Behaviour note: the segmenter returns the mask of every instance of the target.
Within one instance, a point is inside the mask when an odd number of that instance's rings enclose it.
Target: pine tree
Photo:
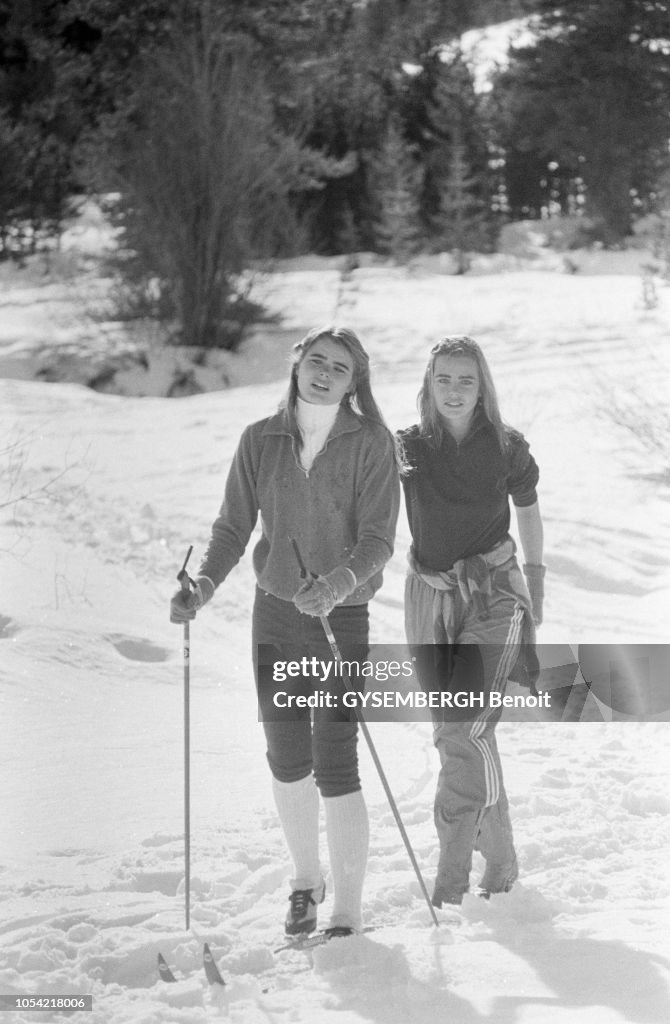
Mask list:
[[[473,88],[469,94],[466,85],[471,83],[470,74],[459,52],[455,50],[449,63],[442,62],[429,111],[431,128],[434,142],[430,160],[432,183],[438,197],[437,208],[431,219],[431,225],[441,248],[453,251],[457,258],[460,272],[467,270],[466,250],[479,249],[485,244],[486,207],[481,195],[484,191],[484,170],[473,173],[467,145],[468,129],[472,146],[476,103]]]
[[[629,233],[636,202],[644,208],[668,159],[667,142],[670,132],[670,64],[666,51],[670,10],[668,0],[566,0],[558,5],[551,0],[538,0],[539,19],[537,43],[513,52],[511,66],[499,79],[495,87],[503,108],[501,145],[515,154],[517,174],[525,159],[529,169],[556,164],[558,178],[585,181],[586,210],[600,226],[604,241],[617,242]]]
[[[483,247],[485,236],[485,214],[482,201],[476,197],[474,190],[477,185],[477,178],[470,173],[463,143],[459,141],[459,133],[456,129],[449,157],[448,169],[442,194],[440,200],[440,209],[436,221],[442,248],[450,251],[456,256],[459,273],[465,273],[469,266],[468,250],[479,249]]]
[[[14,0],[5,0],[0,7],[0,257],[9,255],[21,259],[58,234],[71,196],[78,186],[74,148],[88,117],[87,40],[73,32],[67,5],[35,0],[29,4]]]
[[[391,120],[384,145],[380,155],[378,172],[379,184],[380,213],[376,226],[377,243],[381,251],[390,254],[400,263],[406,262],[420,247],[421,236],[419,195],[421,180],[421,171],[396,122]]]

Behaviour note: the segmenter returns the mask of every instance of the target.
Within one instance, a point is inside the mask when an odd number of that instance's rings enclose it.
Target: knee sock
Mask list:
[[[346,795],[324,799],[331,874],[333,879],[334,903],[330,926],[350,927],[359,932],[362,925],[362,892],[366,866],[369,840],[369,826],[366,806],[361,790]]]
[[[323,880],[319,857],[319,793],[311,773],[303,779],[289,783],[282,782],[273,777],[272,783],[275,802],[294,867],[294,877],[291,881],[291,889],[301,889],[318,888]]]

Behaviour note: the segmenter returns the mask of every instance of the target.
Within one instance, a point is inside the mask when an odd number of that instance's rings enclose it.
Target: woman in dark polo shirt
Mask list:
[[[485,896],[510,890],[518,874],[511,826],[494,731],[500,715],[499,702],[524,643],[534,643],[534,628],[541,623],[543,594],[542,527],[536,491],[539,473],[524,436],[502,422],[490,369],[478,344],[467,336],[447,337],[432,349],[418,400],[420,423],[399,432],[407,469],[402,479],[412,542],[405,598],[406,633],[423,689],[458,694],[460,707],[445,706],[436,713],[434,737],[442,765],[435,800],[435,821],[440,843],[440,853],[433,904],[460,904],[468,888],[473,850],[479,848],[487,863],[478,891]],[[515,506],[518,531],[525,559],[522,576],[510,533],[510,496]]]

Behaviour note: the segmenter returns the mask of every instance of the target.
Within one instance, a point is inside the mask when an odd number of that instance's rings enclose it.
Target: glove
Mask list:
[[[294,603],[301,613],[314,616],[328,616],[335,606],[345,600],[355,589],[357,585],[356,578],[352,570],[343,566],[339,566],[328,574],[314,578],[304,583],[293,598]]]
[[[539,564],[524,564],[523,568],[530,596],[533,616],[536,626],[541,626],[543,619],[544,579],[546,572],[546,566]]]
[[[206,575],[196,578],[194,589],[187,591],[180,588],[173,596],[170,603],[170,622],[179,624],[195,619],[197,611],[205,605],[213,596],[215,589],[214,583]]]

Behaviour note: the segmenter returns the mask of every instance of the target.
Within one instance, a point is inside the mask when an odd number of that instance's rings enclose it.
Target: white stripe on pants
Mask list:
[[[434,740],[442,764],[435,799],[435,822],[440,842],[440,856],[434,898],[457,902],[468,889],[472,854],[481,835],[480,844],[487,861],[487,875],[499,877],[516,871],[511,825],[494,729],[500,716],[499,710],[485,706],[476,714],[435,723]],[[458,590],[441,595],[443,603],[450,602],[442,623],[435,623],[436,595],[434,589],[413,573],[407,579],[405,610],[407,636],[410,646],[436,643],[436,636],[448,617],[457,629],[447,642],[476,646],[481,657],[479,685],[487,705],[489,692],[503,693],[520,648],[524,611],[523,606],[509,594],[493,591],[487,604],[487,618],[480,617],[463,600]],[[448,689],[468,691],[474,686],[471,677],[472,659],[454,647],[454,655],[449,664],[453,670]]]

